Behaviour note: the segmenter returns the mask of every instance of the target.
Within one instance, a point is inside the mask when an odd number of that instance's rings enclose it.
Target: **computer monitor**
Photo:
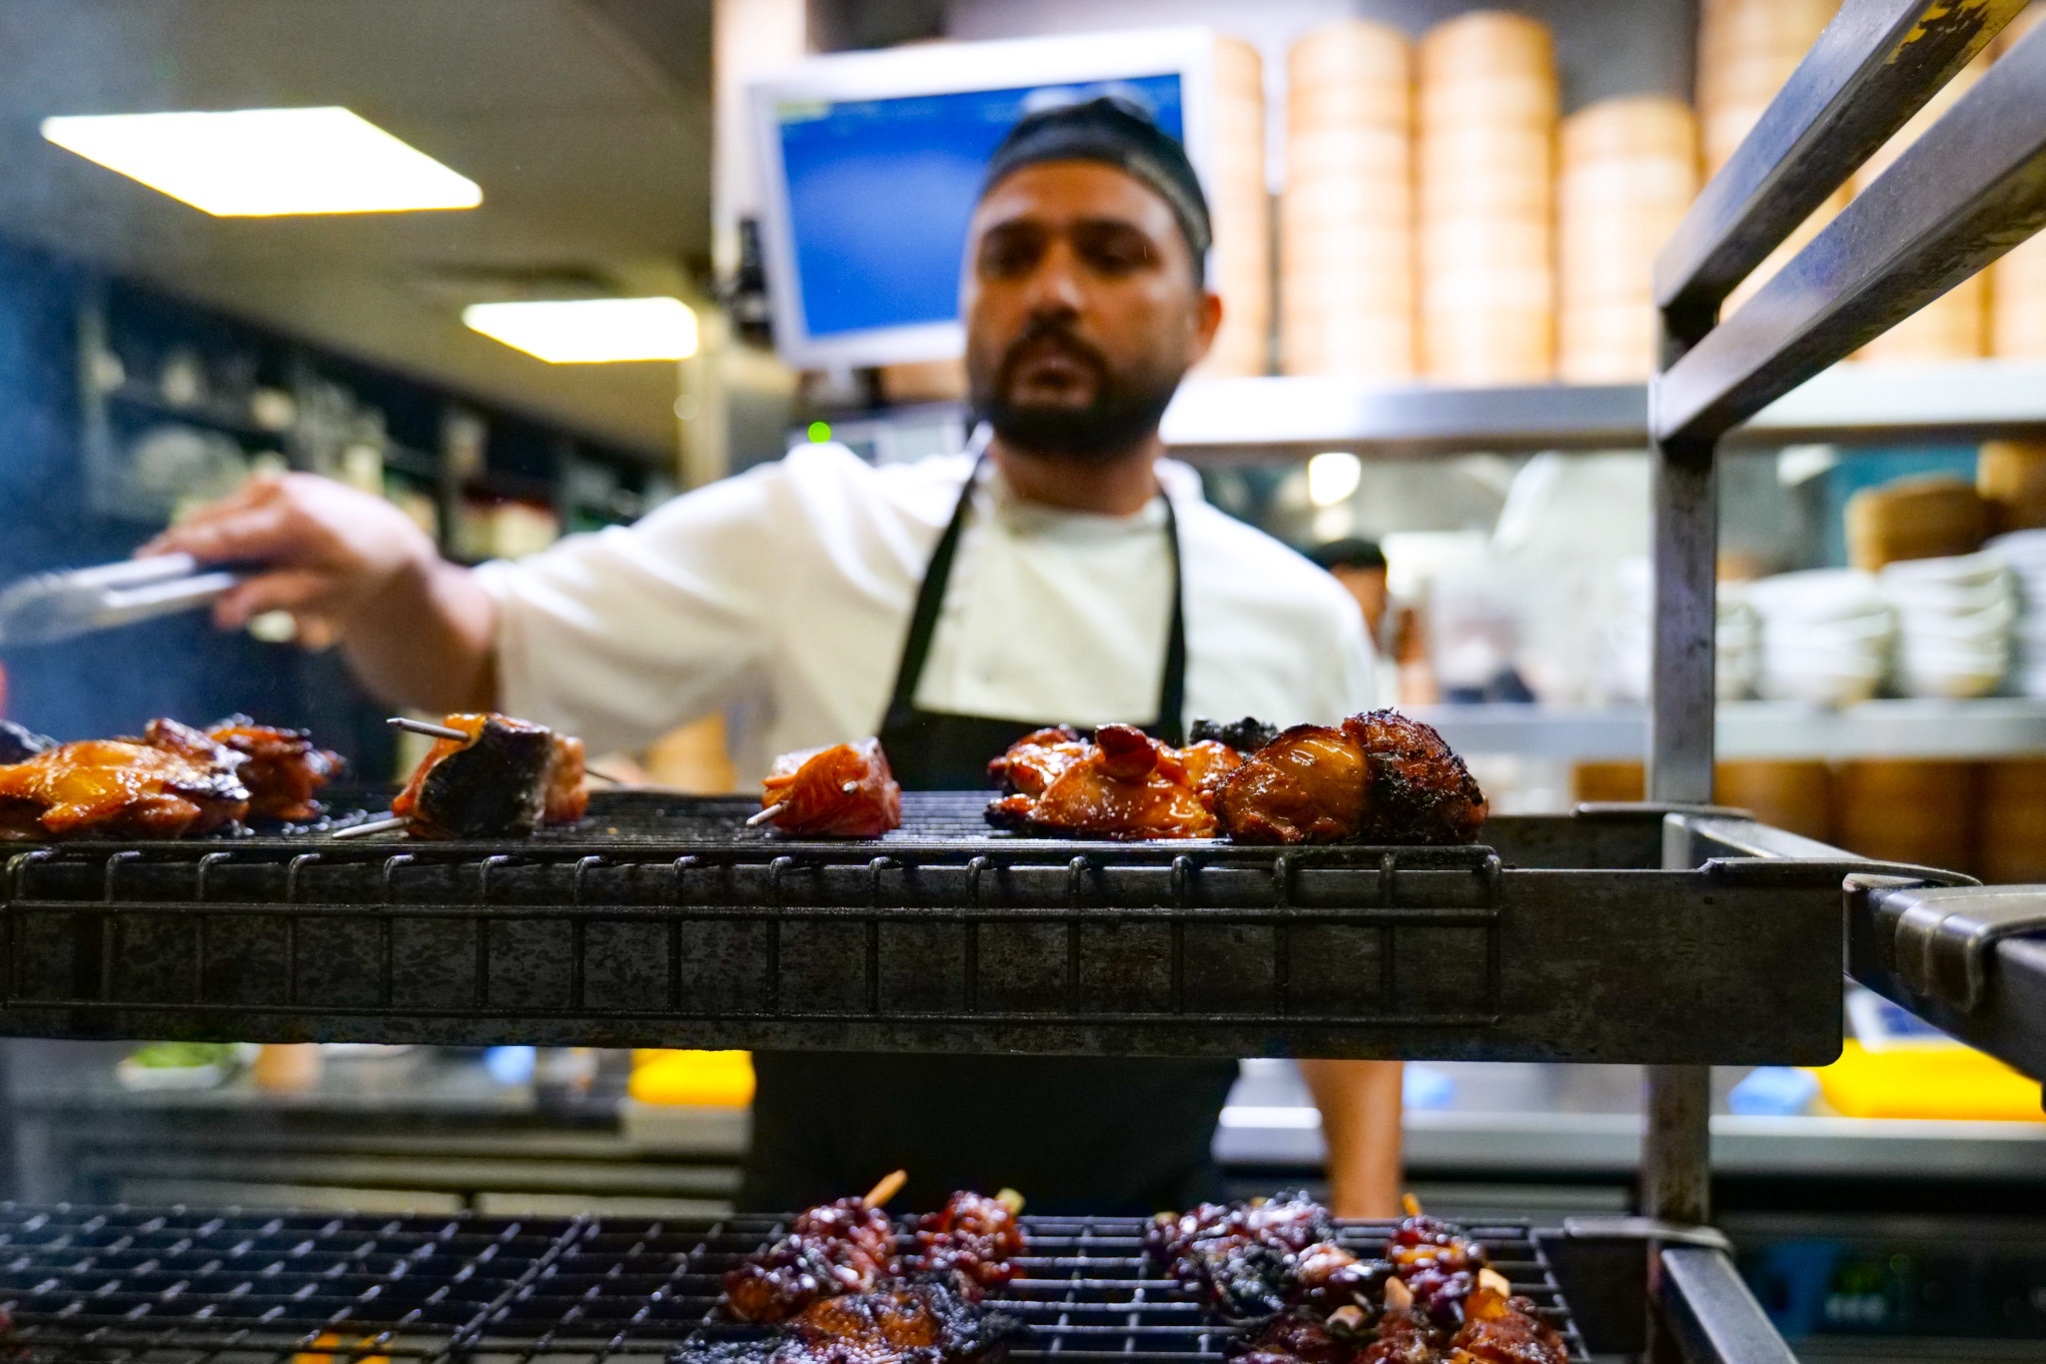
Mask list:
[[[1141,104],[1186,145],[1197,172],[1207,179],[1213,103],[1214,34],[1201,28],[1176,28],[1127,33],[924,46],[817,57],[751,86],[751,106],[762,173],[762,241],[777,349],[796,367],[862,366],[953,357],[964,349],[957,308],[962,247],[989,155],[1022,114],[1048,104],[1117,93]]]

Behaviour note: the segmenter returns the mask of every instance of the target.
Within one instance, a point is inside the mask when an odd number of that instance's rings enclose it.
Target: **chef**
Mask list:
[[[1045,723],[1135,722],[1176,743],[1191,715],[1327,722],[1371,704],[1371,656],[1356,607],[1335,581],[1284,546],[1205,504],[1194,472],[1163,458],[1158,422],[1178,383],[1215,337],[1222,305],[1203,280],[1212,227],[1202,191],[1181,146],[1132,104],[1105,98],[1028,115],[994,153],[968,234],[961,289],[971,396],[984,432],[971,454],[874,469],[840,446],[822,443],[667,503],[633,526],[573,537],[524,561],[461,569],[389,503],[307,475],[266,477],[186,520],[147,548],[268,565],[217,604],[217,623],[235,629],[261,611],[290,610],[308,635],[335,639],[357,677],[385,701],[433,710],[504,710],[580,734],[595,751],[640,747],[682,722],[745,702],[759,718],[759,743],[739,761],[756,776],[773,753],[879,735],[897,776],[908,789],[983,788],[988,759]],[[874,1055],[758,1053],[753,1136],[740,1203],[782,1210],[863,1189],[898,1165],[910,1171],[909,1205],[932,1206],[953,1187],[1020,1188],[1038,1212],[1143,1213],[1220,1194],[1209,1146],[1237,1069],[1233,1060]],[[1392,1063],[1306,1063],[1323,1115],[1336,1209],[1355,1216],[1391,1213],[1398,1175],[1399,1067]]]

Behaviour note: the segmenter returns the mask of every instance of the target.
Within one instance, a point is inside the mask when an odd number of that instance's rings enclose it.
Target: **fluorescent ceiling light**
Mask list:
[[[1310,459],[1306,470],[1310,502],[1317,507],[1331,507],[1348,500],[1357,490],[1361,483],[1362,469],[1361,459],[1353,453],[1337,451],[1317,454]]]
[[[678,298],[658,297],[479,303],[464,308],[463,323],[478,332],[551,363],[588,363],[685,359],[695,354],[699,343],[695,313]]]
[[[480,186],[347,109],[330,107],[49,117],[40,124],[43,136],[53,143],[216,216],[267,216],[473,208],[482,202]]]

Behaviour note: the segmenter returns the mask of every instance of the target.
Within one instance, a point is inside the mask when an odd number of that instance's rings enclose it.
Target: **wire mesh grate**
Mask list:
[[[692,1335],[715,1336],[748,1330],[710,1321],[723,1272],[779,1232],[783,1219],[761,1215],[699,1220],[436,1217],[10,1205],[0,1208],[0,1305],[12,1320],[0,1358],[121,1364],[339,1364],[374,1360],[522,1364],[661,1360]],[[1232,1329],[1209,1320],[1192,1298],[1143,1259],[1141,1219],[1024,1217],[1029,1245],[1021,1276],[992,1297],[1000,1309],[1026,1321],[1032,1336],[1011,1355],[1026,1364],[1056,1359],[1212,1364],[1223,1359]],[[1585,1357],[1552,1276],[1525,1223],[1472,1227],[1516,1288],[1533,1299]],[[1343,1243],[1366,1255],[1384,1240],[1384,1224],[1344,1224]]]

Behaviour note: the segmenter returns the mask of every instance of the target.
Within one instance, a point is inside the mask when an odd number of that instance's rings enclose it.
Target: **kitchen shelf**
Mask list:
[[[1717,754],[1722,759],[1841,759],[1864,758],[1987,759],[2046,756],[2046,701],[2027,698],[1995,698],[1961,701],[1914,699],[1877,699],[1838,711],[1794,702],[1754,701],[1723,703],[1716,708]],[[1640,759],[1647,749],[1647,713],[1641,706],[1565,707],[1509,704],[1403,707],[1436,728],[1457,751],[1591,761]]]
[[[1646,385],[1577,386],[1560,384],[1480,389],[1380,385],[1315,375],[1191,381],[1183,386],[1164,417],[1162,435],[1176,456],[1196,462],[1294,460],[1331,448],[1378,456],[1643,448],[1648,444],[1648,402]],[[2046,429],[2046,362],[1986,361],[1922,366],[1838,364],[1778,400],[1725,438],[1732,447],[1815,443],[1876,444],[1916,440],[1973,440]]]

